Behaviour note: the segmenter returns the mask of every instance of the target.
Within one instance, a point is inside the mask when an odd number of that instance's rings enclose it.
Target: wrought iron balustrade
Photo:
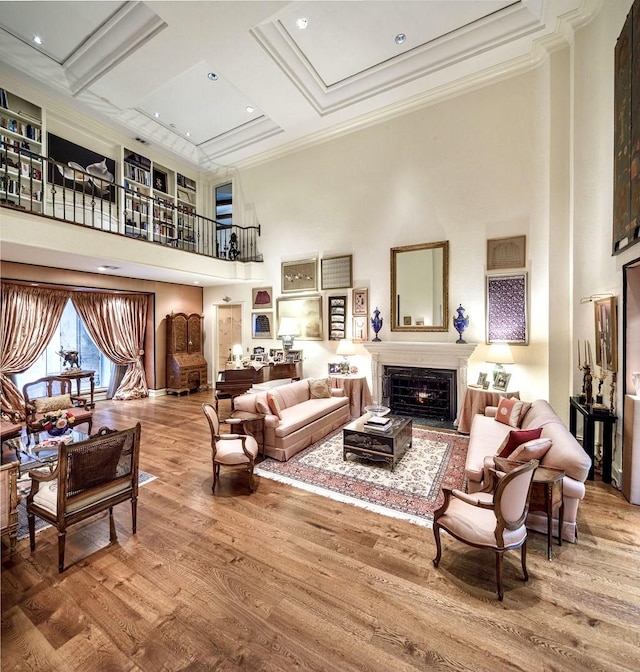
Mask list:
[[[26,211],[36,215],[67,222],[215,258],[233,261],[262,261],[262,255],[258,253],[257,240],[260,235],[260,226],[241,227],[222,223],[197,213],[194,208],[177,202],[173,199],[151,196],[129,181],[126,186],[117,185],[108,175],[87,172],[75,165],[66,165],[30,151],[27,142],[5,139],[0,142],[0,206]]]

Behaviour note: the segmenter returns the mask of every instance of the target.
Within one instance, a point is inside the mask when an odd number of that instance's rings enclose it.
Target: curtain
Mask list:
[[[111,373],[109,386],[107,390],[106,398],[112,400],[125,375],[127,370],[127,366],[119,366],[111,362]]]
[[[81,317],[89,334],[101,351],[114,363],[119,366],[127,366],[127,370],[113,398],[123,400],[147,397],[148,393],[142,361],[147,309],[147,295],[121,295],[87,292],[72,293],[72,301],[78,313]]]
[[[68,291],[10,284],[2,282],[2,314],[0,322],[0,404],[3,411],[17,414],[24,420],[24,398],[9,376],[22,372],[32,366],[48,344],[60,322],[66,304],[70,295]]]

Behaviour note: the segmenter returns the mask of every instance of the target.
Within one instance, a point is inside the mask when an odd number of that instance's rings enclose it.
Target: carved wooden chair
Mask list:
[[[215,407],[209,403],[203,403],[202,408],[209,425],[211,436],[213,476],[212,492],[214,492],[219,478],[221,465],[232,466],[246,465],[249,475],[251,492],[255,491],[255,486],[253,473],[255,462],[259,447],[257,441],[247,430],[242,419],[238,418],[230,418],[225,421],[232,428],[236,427],[241,433],[220,434],[220,421]]]
[[[17,493],[17,483],[19,475],[19,462],[15,461],[0,466],[0,530],[1,536],[8,535],[9,539],[10,551],[13,555],[16,547],[18,528],[18,504],[20,499]]]
[[[87,433],[91,434],[93,412],[84,407],[86,401],[84,397],[72,394],[70,380],[60,376],[48,376],[23,385],[23,394],[25,405],[27,439],[29,443],[33,434],[39,442],[39,434],[43,431],[42,420],[45,413],[52,411],[70,411],[75,419],[74,428],[85,423],[88,425]]]
[[[434,513],[433,529],[438,553],[432,563],[438,568],[442,553],[440,530],[443,529],[460,541],[475,547],[492,550],[496,557],[496,577],[498,598],[501,602],[503,598],[502,576],[503,568],[503,554],[509,550],[521,548],[521,563],[525,581],[528,580],[526,561],[527,530],[525,524],[533,476],[538,464],[538,460],[532,460],[497,479],[494,493],[480,492],[469,494],[443,487],[445,498],[444,504]]]
[[[27,498],[27,509],[31,551],[35,551],[35,516],[45,520],[58,529],[58,564],[59,572],[63,571],[67,527],[105,510],[109,510],[110,542],[114,542],[117,538],[113,516],[113,506],[124,501],[131,501],[132,531],[136,534],[138,483],[138,473],[141,426],[139,422],[135,427],[120,431],[101,428],[97,434],[82,442],[60,446],[57,466],[52,473],[46,474],[35,470],[30,472],[32,486]]]

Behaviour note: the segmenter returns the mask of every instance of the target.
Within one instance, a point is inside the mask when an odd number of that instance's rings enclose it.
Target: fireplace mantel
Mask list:
[[[370,354],[372,367],[372,382],[375,401],[381,400],[383,366],[388,365],[416,366],[426,368],[455,370],[457,374],[457,410],[459,414],[467,384],[467,370],[468,360],[478,345],[474,343],[461,344],[453,343],[384,341],[376,342],[370,341],[362,344]]]

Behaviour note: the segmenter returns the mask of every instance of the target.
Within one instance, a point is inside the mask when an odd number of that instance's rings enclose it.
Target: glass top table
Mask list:
[[[83,432],[73,429],[68,433],[61,436],[52,436],[44,431],[40,433],[40,440],[38,444],[32,445],[21,435],[4,441],[2,446],[6,449],[15,451],[16,457],[20,463],[20,474],[36,468],[47,467],[52,471],[57,463],[59,445],[79,442],[87,439],[89,435]]]

